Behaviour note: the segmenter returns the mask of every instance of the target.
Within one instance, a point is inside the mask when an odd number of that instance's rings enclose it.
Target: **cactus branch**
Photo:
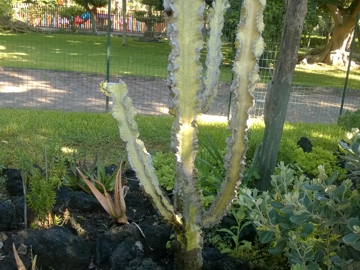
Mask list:
[[[143,142],[139,138],[138,140],[139,133],[137,129],[137,124],[135,120],[136,112],[131,100],[127,95],[128,91],[125,83],[121,81],[117,84],[113,83],[108,83],[108,89],[112,96],[114,102],[112,113],[114,118],[118,120],[119,124],[119,130],[121,139],[125,142],[128,153],[128,158],[132,168],[134,169],[143,186],[145,192],[149,195],[156,207],[156,208],[165,219],[174,226],[179,226],[181,223],[181,218],[175,213],[174,209],[169,200],[163,193],[159,185],[155,170],[151,164],[151,158],[146,150]]]
[[[213,101],[213,98],[217,95],[220,71],[219,67],[221,63],[222,59],[221,47],[222,45],[221,39],[224,22],[224,14],[228,8],[229,4],[228,0],[218,0],[213,2],[213,7],[210,8],[209,23],[210,33],[209,38],[207,44],[206,69],[204,84],[203,94],[204,102],[202,109],[202,113],[206,113],[209,109]]]
[[[244,0],[241,12],[241,17],[237,32],[235,47],[237,51],[233,69],[234,75],[234,79],[231,88],[234,97],[233,110],[233,115],[228,126],[232,134],[227,140],[227,154],[225,158],[225,165],[227,172],[226,180],[222,184],[221,190],[211,207],[204,215],[202,219],[205,227],[207,227],[217,223],[224,214],[224,210],[229,206],[236,194],[236,190],[242,178],[242,173],[245,163],[245,154],[247,147],[247,130],[248,110],[253,106],[253,98],[251,94],[254,88],[254,84],[258,79],[258,70],[257,59],[261,56],[264,46],[261,34],[264,27],[263,20],[263,12],[266,0]]]

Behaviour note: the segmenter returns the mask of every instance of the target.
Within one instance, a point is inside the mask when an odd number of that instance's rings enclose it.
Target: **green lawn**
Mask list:
[[[0,34],[0,66],[16,68],[31,68],[106,74],[107,60],[107,45],[106,36],[79,35],[69,34],[56,34],[50,35],[34,33],[28,34]],[[128,40],[128,46],[122,46],[122,37],[111,37],[110,62],[110,74],[120,76],[140,76],[166,78],[167,72],[168,56],[170,52],[170,47],[166,39],[156,43],[149,43],[139,42],[131,36]],[[321,86],[343,88],[346,73],[345,69],[339,69],[325,66],[321,67],[317,66],[300,66],[295,70],[294,85]],[[220,77],[221,81],[231,81],[232,77],[229,56],[232,50],[231,46],[227,44],[222,47],[224,58]],[[360,70],[356,68],[350,72],[349,88],[359,88]],[[260,74],[262,82],[267,82],[272,78],[267,69],[261,69]],[[262,59],[261,63],[269,64],[275,61],[272,59]],[[263,55],[266,57],[276,57],[271,51]],[[201,54],[201,61],[204,62],[205,56],[205,48]]]
[[[66,153],[76,153],[78,157],[85,158],[92,160],[97,154],[100,160],[106,164],[117,163],[121,157],[127,156],[124,143],[120,139],[116,120],[108,113],[69,112],[25,109],[10,109],[0,108],[0,156],[0,163],[10,167],[16,166],[19,155],[25,155],[36,163],[42,163],[44,147],[47,146],[48,151],[54,151],[51,149]],[[315,146],[321,147],[326,150],[332,152],[336,150],[338,142],[342,137],[344,131],[337,125],[331,124],[327,125],[296,123],[287,123],[284,128],[284,135],[279,156],[280,160],[290,161],[291,149],[296,147],[296,143],[302,135],[311,138]],[[138,115],[136,119],[139,127],[140,137],[151,154],[161,151],[166,153],[170,153],[170,137],[173,118],[169,116],[146,116]],[[218,122],[208,122],[204,120],[199,120],[199,140],[205,140],[205,134],[209,135],[219,150],[224,150],[226,138],[229,134],[226,121]],[[252,125],[250,129],[248,158],[252,158],[256,147],[262,139],[264,124],[260,122]]]
[[[107,43],[106,36],[79,35],[65,34],[56,34],[50,35],[31,33],[26,35],[8,34],[0,34],[0,66],[6,67],[23,68],[48,69],[54,70],[84,72],[106,74],[107,53]],[[136,38],[128,37],[128,46],[122,46],[122,37],[111,37],[110,55],[110,74],[126,76],[124,75],[166,78],[167,74],[168,56],[171,49],[167,40],[163,40],[157,43],[146,43],[136,41]],[[231,81],[231,68],[224,66],[222,68],[221,81]],[[231,48],[224,46],[224,54],[227,54]]]

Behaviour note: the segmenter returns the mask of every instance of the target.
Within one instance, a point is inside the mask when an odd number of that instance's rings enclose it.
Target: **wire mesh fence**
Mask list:
[[[138,41],[144,32],[129,31],[129,46],[122,46],[122,38],[113,30],[109,48],[105,35],[95,36],[84,34],[58,34],[54,30],[49,34],[3,35],[0,42],[2,71],[0,73],[0,106],[11,108],[28,108],[96,112],[104,112],[107,108],[106,99],[99,90],[99,83],[106,80],[107,65],[109,64],[109,78],[113,83],[123,79],[128,85],[130,97],[139,113],[160,115],[167,114],[171,101],[168,88],[166,84],[168,57],[171,49],[166,40],[160,39],[156,42],[146,43]],[[317,67],[312,70],[300,65],[296,70],[287,113],[287,121],[296,122],[312,122],[335,123],[339,115],[346,73],[345,69],[330,70]],[[259,63],[261,81],[257,84],[253,93],[255,102],[250,113],[252,117],[263,117],[267,85],[272,79],[275,71],[278,48],[277,44],[268,43]],[[224,56],[220,79],[219,92],[208,114],[227,116],[232,102],[230,91],[232,77],[231,64],[233,54],[231,44],[222,48]],[[349,83],[344,102],[344,110],[359,110],[360,98],[360,87],[358,83],[358,73],[351,71]],[[319,84],[325,80],[318,80],[316,74],[324,77],[328,73],[328,79],[334,81],[324,86]],[[52,26],[53,30],[58,28]],[[303,40],[308,43],[308,39]]]

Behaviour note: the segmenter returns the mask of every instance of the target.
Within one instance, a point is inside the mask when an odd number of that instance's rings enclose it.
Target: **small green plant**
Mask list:
[[[43,169],[39,165],[35,165],[30,157],[19,150],[15,154],[15,163],[21,174],[23,186],[24,199],[24,225],[26,229],[28,225],[27,209],[28,205],[34,212],[39,220],[45,224],[46,216],[47,218],[48,227],[53,225],[52,216],[52,208],[55,202],[56,193],[56,189],[60,187],[61,183],[61,176],[65,170],[64,160],[60,158],[55,158],[55,152],[49,155],[49,157],[45,146]]]
[[[89,181],[87,178],[78,167],[77,170],[80,175],[104,209],[108,213],[120,224],[124,224],[128,223],[126,212],[126,205],[124,199],[127,193],[128,188],[122,185],[121,177],[123,160],[121,162],[119,168],[117,172],[116,177],[114,189],[114,199],[112,199],[108,192],[103,184],[96,180]],[[95,187],[93,183],[96,183],[102,187],[104,195]]]
[[[198,175],[199,179],[198,184],[200,189],[202,193],[202,200],[205,207],[209,206],[212,202],[219,191],[222,183],[226,176],[223,156],[225,155],[217,147],[211,137],[207,134],[205,134],[205,140],[199,140],[199,150],[196,157],[195,164],[198,171]]]
[[[117,172],[116,170],[110,175],[106,173],[105,166],[95,158],[93,162],[89,163],[85,160],[81,161],[72,160],[68,162],[68,166],[66,172],[62,177],[62,185],[70,187],[75,190],[79,189],[91,195],[91,190],[81,178],[77,170],[79,168],[88,180],[92,181],[97,189],[102,189],[101,185],[97,183],[100,182],[104,186],[107,191],[113,191]],[[94,179],[98,182],[94,182],[93,179]]]
[[[210,206],[221,187],[222,182],[225,177],[225,170],[223,157],[223,153],[220,153],[210,136],[206,134],[205,136],[206,140],[199,140],[200,147],[196,158],[195,165],[197,169],[199,179],[198,186],[202,194],[202,202],[205,207]],[[159,184],[168,191],[172,191],[174,187],[174,153],[169,153],[157,152],[153,155],[152,164],[156,170],[156,174],[159,180]]]
[[[348,132],[346,133],[344,138],[344,142],[340,141],[339,144],[340,148],[345,154],[345,156],[339,156],[346,162],[345,165],[345,169],[346,169],[348,173],[346,176],[355,182],[357,187],[358,186],[358,182],[360,179],[360,130],[358,129],[353,129],[352,132]]]
[[[356,110],[358,111],[352,112],[348,110],[347,110],[344,115],[339,116],[338,120],[338,124],[342,127],[347,131],[351,131],[353,128],[357,128],[360,129],[360,109]]]
[[[223,253],[228,254],[235,257],[240,257],[240,256],[244,249],[252,249],[251,242],[245,240],[239,241],[239,237],[242,230],[247,226],[251,224],[251,221],[248,221],[244,222],[246,217],[246,207],[244,206],[238,206],[240,207],[232,206],[230,212],[235,219],[237,224],[233,226],[232,225],[230,229],[226,228],[221,228],[216,231],[220,232],[224,232],[230,236],[234,244],[234,246],[229,247],[225,247],[220,251]]]
[[[170,153],[157,152],[153,155],[152,162],[153,165],[156,170],[156,174],[158,178],[159,182],[160,185],[168,191],[169,191],[173,190],[174,184],[174,154]]]
[[[268,251],[272,254],[278,254],[285,253],[292,265],[292,269],[317,269],[321,267],[327,269],[337,269],[344,266],[354,269],[360,266],[360,222],[358,214],[360,207],[360,197],[358,191],[352,188],[352,183],[349,179],[342,181],[340,185],[335,185],[338,176],[335,171],[331,177],[326,176],[323,166],[319,166],[319,177],[311,180],[303,175],[298,177],[293,169],[281,163],[278,167],[279,173],[273,176],[271,182],[272,190],[260,193],[256,190],[242,189],[237,203],[248,207],[248,216],[257,229],[260,241],[264,243],[274,243]]]

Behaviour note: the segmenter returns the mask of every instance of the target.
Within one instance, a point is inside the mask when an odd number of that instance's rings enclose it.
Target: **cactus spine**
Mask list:
[[[170,43],[172,51],[169,57],[168,75],[168,81],[173,99],[173,107],[171,111],[174,117],[171,134],[172,138],[171,146],[175,154],[174,200],[173,205],[161,191],[150,157],[145,148],[143,142],[138,139],[137,125],[134,119],[136,112],[128,95],[125,83],[113,84],[108,84],[108,89],[113,98],[113,116],[118,120],[121,139],[126,142],[129,160],[143,186],[145,191],[152,199],[155,206],[163,217],[174,227],[176,244],[174,250],[178,269],[201,269],[202,265],[201,251],[202,245],[201,228],[210,226],[219,222],[236,194],[236,189],[241,179],[245,156],[247,137],[246,138],[248,111],[253,103],[251,92],[258,77],[258,71],[257,60],[262,53],[264,47],[261,33],[264,27],[262,14],[265,4],[265,0],[244,0],[241,12],[241,18],[237,33],[236,42],[237,53],[233,69],[234,79],[231,88],[234,98],[233,113],[229,126],[232,134],[227,141],[227,149],[226,162],[227,176],[223,183],[221,190],[211,207],[206,211],[201,207],[200,198],[200,192],[197,187],[197,176],[194,162],[198,146],[196,122],[201,113],[207,111],[217,90],[219,67],[222,57],[220,50],[221,46],[221,32],[223,25],[223,15],[229,5],[227,0],[214,0],[210,15],[210,21],[211,31],[207,46],[208,55],[206,61],[207,68],[203,79],[202,72],[202,65],[199,60],[203,42],[201,31],[203,24],[203,14],[206,3],[202,0],[168,0],[166,4],[173,10],[168,22]]]

